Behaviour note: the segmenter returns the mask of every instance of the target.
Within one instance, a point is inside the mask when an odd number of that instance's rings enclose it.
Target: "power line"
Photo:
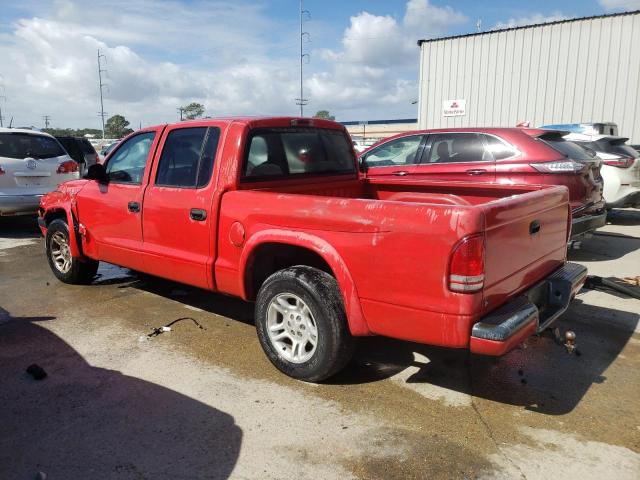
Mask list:
[[[102,68],[101,59],[103,58],[106,64],[106,57],[104,54],[100,54],[99,48],[97,54],[98,73],[99,79],[100,101],[100,110],[99,115],[101,119],[102,125],[102,138],[105,139],[105,118],[106,112],[104,111],[103,96],[103,88],[105,85],[102,80],[102,74],[107,72],[107,70]]]
[[[300,56],[299,60],[300,64],[300,93],[299,98],[296,98],[296,105],[300,105],[300,116],[303,116],[304,106],[308,104],[309,100],[304,98],[303,83],[303,67],[306,58],[308,64],[310,60],[310,55],[304,52],[303,46],[305,35],[308,42],[310,38],[309,32],[303,32],[303,21],[310,19],[310,13],[308,10],[304,10],[303,5],[303,0],[300,0],[299,5],[300,19],[299,32],[300,52]]]

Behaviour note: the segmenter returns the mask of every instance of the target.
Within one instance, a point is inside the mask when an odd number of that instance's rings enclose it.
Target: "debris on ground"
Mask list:
[[[171,326],[181,321],[187,320],[191,320],[199,329],[206,330],[198,321],[191,317],[183,317],[176,319],[163,326],[154,328],[151,333],[143,336],[139,337],[139,341],[143,341],[149,338],[152,338],[166,332],[170,332],[172,330]]]
[[[30,375],[36,380],[41,380],[47,377],[47,373],[46,372],[43,368],[36,364],[33,364],[28,367],[27,366],[26,372]]]
[[[640,288],[627,280],[629,279],[633,280],[639,277],[626,277],[625,279],[621,279],[614,277],[610,277],[606,278],[594,275],[589,275],[584,285],[584,288],[593,290],[597,290],[605,292],[609,292],[612,290],[624,294],[633,298],[640,299]]]

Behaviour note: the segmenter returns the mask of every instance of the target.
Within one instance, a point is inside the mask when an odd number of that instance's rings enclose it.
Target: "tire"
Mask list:
[[[257,334],[262,347],[270,361],[282,372],[291,377],[309,382],[319,382],[334,375],[346,366],[353,354],[355,342],[349,331],[341,295],[337,282],[334,277],[325,272],[315,268],[304,266],[294,266],[277,272],[268,277],[259,290],[255,306],[255,314]],[[294,337],[298,345],[294,346]]]
[[[69,250],[69,232],[67,223],[61,219],[55,219],[48,225],[46,237],[45,241],[46,245],[46,253],[49,265],[53,273],[60,281],[70,284],[88,284],[95,276],[98,268],[99,262],[95,260],[87,258],[83,259],[71,257]]]

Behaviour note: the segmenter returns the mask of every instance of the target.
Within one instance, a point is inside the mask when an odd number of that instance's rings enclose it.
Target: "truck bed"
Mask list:
[[[339,253],[358,288],[357,294],[369,329],[373,333],[428,343],[467,347],[472,324],[484,314],[497,308],[511,296],[530,287],[565,262],[568,221],[568,194],[565,187],[511,186],[384,179],[365,179],[340,181],[324,181],[307,184],[285,182],[226,193],[222,199],[220,230],[223,239],[235,220],[248,226],[247,238],[266,228],[311,233]],[[459,294],[447,289],[448,262],[453,248],[463,237],[484,232],[485,242],[485,288],[477,294]],[[242,252],[221,247],[216,269],[220,290],[238,294],[226,279],[238,278],[227,272],[239,263]],[[535,233],[529,232],[534,221],[540,228]],[[455,328],[451,327],[450,317],[456,317]]]

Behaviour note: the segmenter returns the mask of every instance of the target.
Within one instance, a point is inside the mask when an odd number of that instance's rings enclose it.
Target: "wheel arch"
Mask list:
[[[254,300],[258,290],[266,278],[276,271],[296,265],[304,265],[318,268],[332,275],[338,283],[345,308],[351,334],[360,336],[371,334],[364,317],[354,281],[344,261],[335,249],[325,240],[314,235],[302,232],[279,230],[272,229],[263,231],[249,238],[242,253],[239,268],[242,280],[241,290],[243,299]]]

